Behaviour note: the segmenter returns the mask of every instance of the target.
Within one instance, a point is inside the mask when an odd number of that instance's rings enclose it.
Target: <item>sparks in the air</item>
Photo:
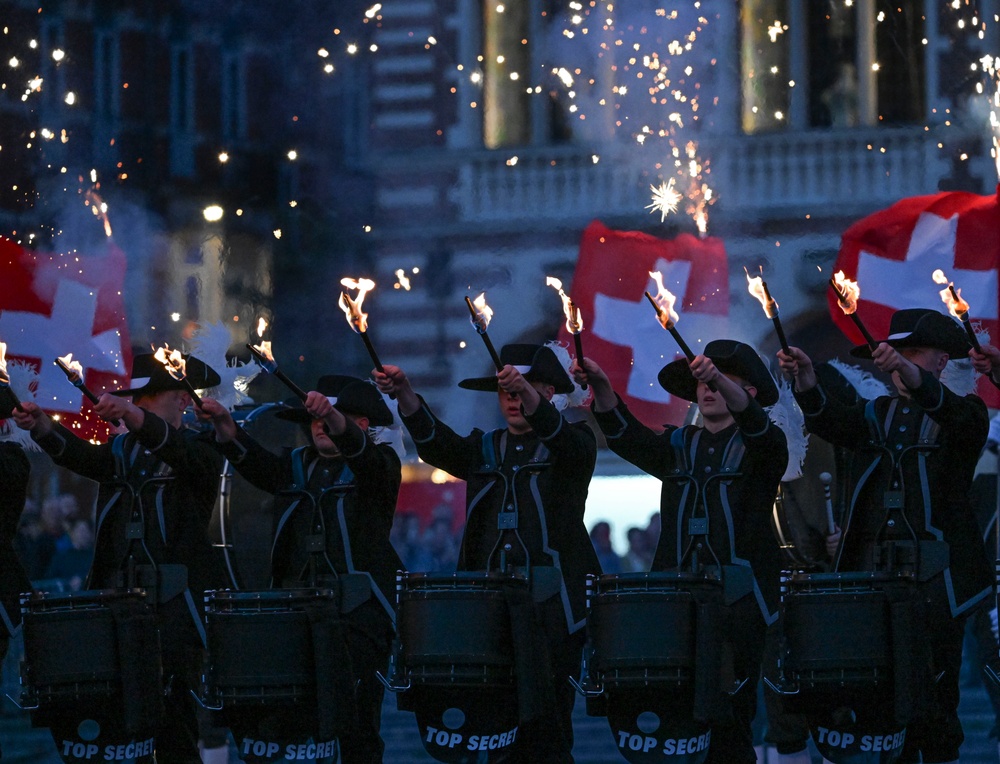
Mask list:
[[[661,213],[661,222],[663,222],[668,214],[676,212],[679,204],[683,197],[674,187],[675,182],[675,178],[670,178],[669,181],[663,182],[659,186],[651,185],[650,189],[652,193],[652,202],[645,208],[650,210],[650,215],[658,211]]]

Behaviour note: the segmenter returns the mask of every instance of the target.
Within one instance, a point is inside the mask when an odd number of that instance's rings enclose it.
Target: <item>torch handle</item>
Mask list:
[[[668,330],[674,338],[682,352],[686,357],[689,362],[694,361],[695,355],[674,326],[670,326]],[[713,381],[706,382],[706,385],[710,391],[717,392],[717,387]]]
[[[304,403],[308,394],[290,379],[279,369],[275,369],[273,376],[286,385],[296,397],[297,397]]]
[[[777,313],[776,312],[772,319],[775,329],[777,335],[782,349],[786,354],[790,354],[789,346],[783,330],[783,328]]]
[[[574,342],[578,365],[583,369],[583,365],[584,354],[583,350],[581,332],[577,332],[573,334]],[[589,387],[585,381],[580,387],[585,390]]]
[[[971,323],[968,313],[967,311],[966,313],[962,314],[961,321],[972,346],[977,352],[981,352],[981,346]]]
[[[850,317],[862,334],[870,349],[873,351],[878,347],[878,343],[872,336],[856,312],[849,314]]]
[[[369,337],[367,331],[358,332],[362,338],[366,348],[375,367],[378,371],[384,373],[384,369]]]
[[[202,408],[202,401],[192,384],[187,377],[184,377],[182,381],[186,390],[191,397],[193,402],[198,408]]]
[[[487,332],[483,331],[479,332],[495,366],[497,373],[503,369],[503,365]]]

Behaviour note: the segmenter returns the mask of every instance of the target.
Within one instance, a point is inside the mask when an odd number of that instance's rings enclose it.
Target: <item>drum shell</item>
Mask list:
[[[412,683],[434,685],[466,685],[503,684],[512,682],[514,661],[510,617],[501,582],[482,576],[432,576],[421,574],[406,574],[401,581],[397,626],[400,638],[402,663]]]
[[[328,604],[335,612],[336,598],[332,590],[297,590],[232,591],[224,590],[206,592],[206,619],[209,656],[206,674],[207,696],[228,705],[306,702],[315,698],[317,681],[312,626],[307,607]]]
[[[588,634],[593,651],[591,669],[600,683],[609,688],[643,685],[656,681],[682,683],[692,676],[696,658],[696,634],[698,591],[705,586],[703,582],[685,581],[672,574],[626,574],[621,576],[605,575],[593,580],[588,619]]]
[[[22,597],[22,611],[25,657],[22,671],[25,700],[45,706],[54,703],[120,696],[122,691],[121,676],[121,650],[119,625],[111,608],[112,603],[129,603],[150,614],[143,591],[94,590],[70,593],[35,592]],[[159,673],[158,633],[152,619],[139,626],[147,631],[139,642],[147,649],[145,654],[126,658]]]
[[[801,687],[810,688],[853,686],[872,686],[888,682],[892,674],[893,654],[889,587],[899,583],[880,581],[864,574],[814,574],[793,576],[789,583],[782,604],[783,670],[785,677]]]

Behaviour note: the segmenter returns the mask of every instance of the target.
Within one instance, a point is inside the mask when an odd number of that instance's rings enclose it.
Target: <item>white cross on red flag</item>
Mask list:
[[[659,369],[682,354],[670,333],[659,324],[655,311],[644,295],[645,290],[655,295],[658,287],[648,273],[658,270],[663,276],[664,287],[678,298],[673,308],[679,317],[675,327],[695,354],[700,353],[707,342],[725,336],[729,301],[727,260],[722,241],[713,237],[701,238],[682,233],[672,240],[663,240],[641,232],[615,231],[594,220],[582,235],[577,266],[569,293],[581,312],[584,324],[582,340],[585,355],[598,363],[609,377],[613,386],[633,413],[649,427],[682,423],[691,404],[666,393],[656,380]],[[564,326],[560,336],[563,341],[571,340]]]
[[[1000,264],[1000,208],[997,195],[981,195],[965,192],[949,192],[931,195],[906,198],[853,224],[844,234],[834,270],[843,270],[847,277],[857,281],[860,289],[858,315],[876,340],[885,339],[891,314],[901,308],[931,308],[949,314],[940,296],[942,285],[935,283],[931,275],[938,269],[961,290],[961,296],[970,306],[970,318],[989,332],[993,345],[1000,341],[998,329],[998,268]],[[841,311],[832,290],[828,298],[833,319],[846,335],[860,345],[864,340],[852,321]],[[1000,406],[1000,393],[982,378],[976,391],[990,407]]]
[[[85,384],[97,395],[107,390],[119,389],[127,383],[132,358],[122,295],[126,264],[124,254],[110,240],[103,255],[51,254],[30,251],[0,236],[0,340],[7,344],[7,361],[20,360],[32,365],[39,373],[35,401],[82,437],[106,440],[109,426],[93,414],[90,403],[54,363],[56,358],[69,354],[82,365]]]

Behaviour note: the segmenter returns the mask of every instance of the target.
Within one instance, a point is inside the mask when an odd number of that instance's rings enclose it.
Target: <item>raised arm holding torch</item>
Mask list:
[[[573,336],[578,365],[582,366],[584,356],[582,342],[583,321],[580,311],[572,299],[563,289],[561,280],[553,277],[546,277],[546,285],[551,286],[557,290],[562,300],[564,313],[566,317],[566,329]],[[587,389],[587,383],[582,383],[582,389]]]
[[[304,403],[308,394],[285,375],[279,368],[272,354],[271,342],[261,340],[259,345],[247,344],[248,348],[257,362],[265,372],[272,375],[288,387],[290,391]],[[257,330],[258,336],[262,338],[268,324],[265,319],[259,318]]]
[[[4,389],[14,402],[15,408],[19,411],[23,412],[24,410],[22,405],[16,394],[11,387],[5,358],[6,348],[6,344],[0,341],[0,388]]]
[[[676,323],[679,318],[672,308],[676,299],[664,286],[662,282],[662,275],[658,272],[650,272],[650,276],[655,280],[658,286],[658,294],[654,298],[648,290],[643,293],[654,308],[660,323],[672,336],[689,363],[694,360],[695,355],[680,334],[676,327]],[[714,382],[706,382],[708,388],[713,392],[718,392]]]
[[[179,350],[170,350],[168,344],[154,350],[154,359],[162,363],[172,378],[183,384],[195,405],[201,409],[202,402],[195,389],[186,375],[186,363],[183,356]]]
[[[936,284],[948,285],[939,292],[942,300],[948,308],[951,315],[962,323],[973,349],[978,353],[982,353],[982,347],[977,337],[971,321],[969,312],[970,306],[961,296],[961,289],[956,289],[953,282],[949,281],[941,269],[937,269],[932,274],[932,278]],[[990,373],[986,375],[993,385],[1000,389],[1000,383]]]
[[[761,276],[752,277],[746,272],[748,283],[748,292],[759,300],[764,310],[766,316],[772,320],[782,349],[787,353],[790,351],[779,317],[778,305],[770,294],[766,283]]]
[[[488,326],[493,314],[492,309],[486,304],[485,293],[481,293],[474,301],[466,295],[465,300],[471,315],[471,321],[482,339],[498,372],[504,368],[487,332]]]
[[[54,363],[64,372],[71,384],[78,388],[91,403],[96,405],[101,399],[87,387],[83,378],[83,367],[79,362],[72,359],[71,353],[64,357],[57,357]],[[108,421],[116,426],[121,426],[121,420],[116,419]]]
[[[878,345],[857,314],[857,302],[860,296],[860,290],[857,283],[845,277],[843,271],[838,271],[829,282],[836,294],[841,308],[845,315],[849,316],[863,336],[870,349],[874,351]]]
[[[384,369],[369,337],[367,331],[367,314],[361,310],[365,295],[375,287],[375,283],[368,279],[359,279],[345,278],[340,281],[341,285],[349,289],[358,289],[358,295],[356,300],[352,300],[346,292],[342,291],[339,301],[339,306],[344,312],[349,324],[355,332],[361,336],[367,350],[376,370],[383,373]]]

